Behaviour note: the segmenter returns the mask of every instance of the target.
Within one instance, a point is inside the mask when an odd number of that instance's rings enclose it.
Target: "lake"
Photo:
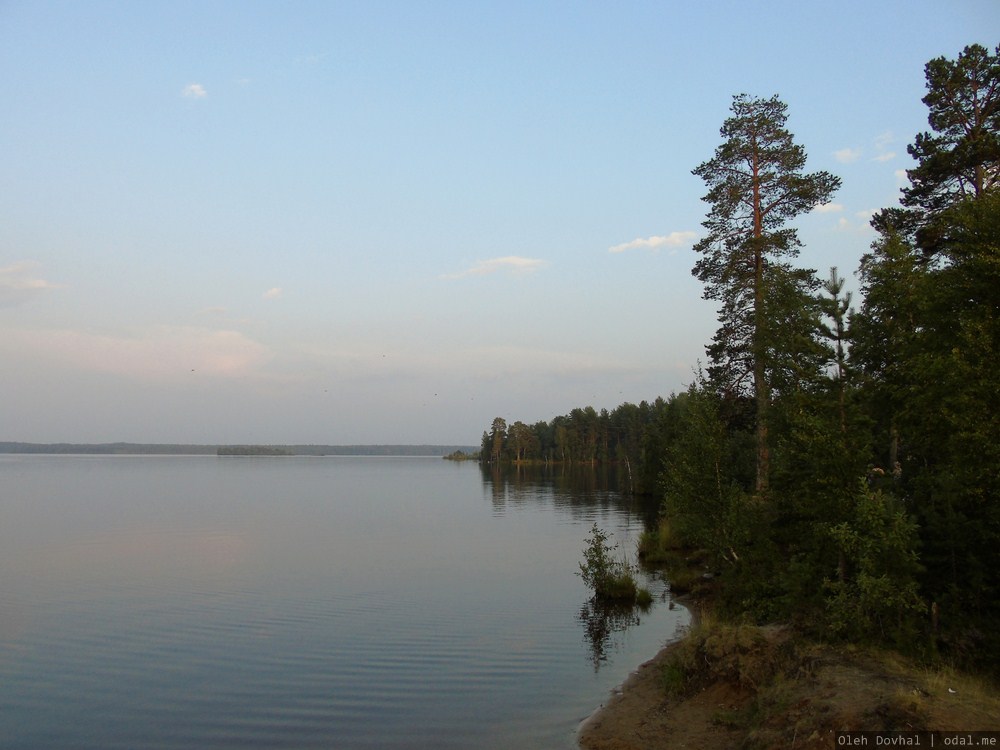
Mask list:
[[[656,601],[650,611],[608,616],[589,607],[589,594],[577,573],[585,541],[595,521],[632,555],[649,509],[609,488],[594,472],[524,471],[493,477],[477,465],[432,458],[1,455],[0,460],[0,748],[523,748],[574,748],[577,724],[606,700],[609,692],[688,623],[688,612],[671,604],[665,581],[642,574]]]

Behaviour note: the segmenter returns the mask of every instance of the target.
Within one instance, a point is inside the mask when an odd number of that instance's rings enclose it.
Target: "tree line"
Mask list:
[[[501,416],[494,419],[489,431],[483,433],[479,455],[481,462],[490,464],[513,463],[619,464],[631,478],[633,491],[649,494],[657,489],[666,448],[672,437],[675,426],[679,397],[673,394],[669,399],[657,398],[652,402],[643,401],[638,404],[624,403],[610,411],[603,409],[599,412],[590,406],[574,409],[568,414],[531,424],[515,421],[509,424]]]
[[[793,219],[831,200],[841,181],[827,172],[805,172],[806,153],[786,128],[787,106],[777,97],[735,96],[715,154],[692,171],[705,182],[708,209],[692,272],[704,283],[704,297],[718,303],[718,330],[706,348],[707,364],[683,394],[599,412],[589,407],[533,425],[496,419],[481,440],[483,462],[540,460],[627,463],[639,490],[660,494],[668,534],[678,543],[701,550],[720,575],[720,606],[732,616],[759,621],[786,619],[827,638],[882,643],[1000,673],[1000,303],[1000,51],[973,44],[953,59],[935,58],[925,66],[929,131],[918,134],[908,151],[915,161],[898,206],[883,209],[871,220],[877,236],[857,268],[861,299],[856,309],[837,268],[821,274],[794,264],[801,248]]]

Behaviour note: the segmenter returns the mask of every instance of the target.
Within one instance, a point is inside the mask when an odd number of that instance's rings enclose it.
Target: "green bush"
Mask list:
[[[594,523],[584,551],[584,560],[580,565],[580,573],[586,585],[592,590],[598,599],[608,601],[640,603],[639,598],[647,605],[653,600],[648,591],[639,588],[636,582],[634,568],[621,556],[615,556],[619,546],[608,544],[609,535]]]
[[[903,648],[914,641],[913,621],[925,607],[918,594],[917,575],[920,571],[917,552],[917,528],[900,501],[890,495],[861,484],[855,497],[852,517],[843,523],[829,527],[828,532],[843,553],[845,575],[839,580],[826,579],[824,583],[827,605],[825,624],[829,635],[859,642],[886,642]]]

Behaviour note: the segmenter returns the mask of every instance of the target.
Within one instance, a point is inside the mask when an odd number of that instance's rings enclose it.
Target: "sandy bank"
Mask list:
[[[738,626],[717,624],[697,629],[661,650],[653,659],[640,666],[597,712],[581,725],[577,739],[582,750],[649,750],[672,749],[711,750],[743,747],[748,740],[759,748],[836,748],[836,731],[926,731],[949,732],[992,731],[1000,730],[1000,696],[990,681],[944,668],[931,669],[891,651],[815,642],[794,633],[788,626]],[[692,685],[680,695],[669,697],[664,670],[669,663],[674,676],[680,663]]]
[[[670,748],[689,748],[693,750],[724,750],[738,747],[745,734],[721,727],[715,720],[720,710],[735,710],[744,704],[750,697],[726,685],[718,685],[689,699],[672,699],[667,697],[662,676],[664,666],[683,642],[682,638],[668,644],[652,659],[640,665],[579,728],[577,739],[581,750],[655,750]],[[692,613],[689,628],[696,627],[700,619],[700,607],[696,602],[678,601]]]
[[[583,750],[655,750],[671,748],[689,748],[693,750],[724,750],[738,747],[745,734],[722,726],[715,720],[720,710],[739,710],[751,696],[726,684],[714,686],[688,699],[671,699],[666,696],[662,674],[663,666],[682,642],[678,641],[666,646],[652,659],[639,666],[605,703],[580,726],[577,741]]]

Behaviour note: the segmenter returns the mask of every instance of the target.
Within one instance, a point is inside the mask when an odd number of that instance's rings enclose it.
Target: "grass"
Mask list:
[[[624,560],[618,560],[612,564],[606,574],[597,579],[594,586],[594,593],[597,598],[606,602],[627,604],[631,603],[644,608],[651,606],[653,598],[649,590],[638,585],[632,567]]]
[[[687,670],[678,662],[671,661],[664,665],[662,673],[662,682],[664,691],[668,697],[675,698],[683,696],[687,690],[688,679]]]
[[[670,525],[667,519],[661,518],[655,529],[643,531],[639,539],[637,552],[640,560],[649,565],[665,564],[674,561],[681,549],[671,532]]]
[[[698,594],[710,586],[705,576],[709,569],[706,565],[707,553],[701,550],[693,550],[682,545],[673,532],[667,519],[661,517],[655,529],[643,531],[637,544],[637,556],[644,565],[661,568],[670,584],[671,592],[678,595]]]
[[[685,683],[690,687],[721,681],[751,690],[757,690],[782,670],[788,659],[787,648],[789,637],[787,629],[775,626],[765,628],[749,625],[720,624],[706,616],[688,635],[676,655],[674,664],[685,673]]]

